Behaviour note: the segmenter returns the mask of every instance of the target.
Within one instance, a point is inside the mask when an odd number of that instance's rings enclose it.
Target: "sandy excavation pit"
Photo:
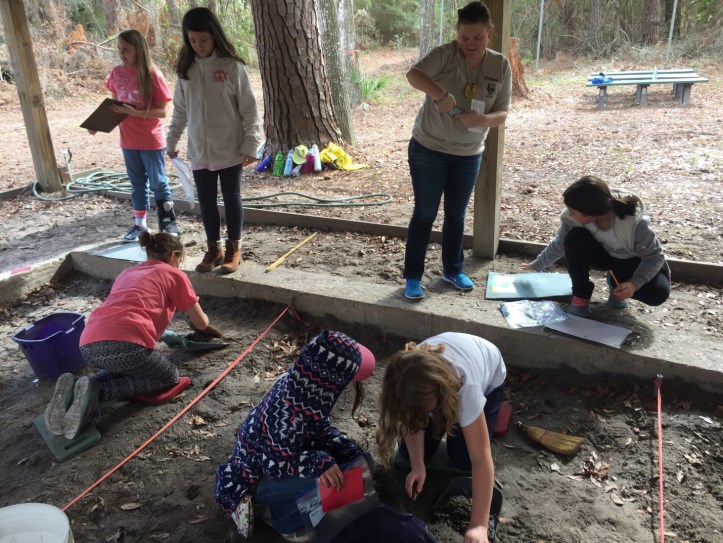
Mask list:
[[[562,371],[543,373],[510,368],[507,391],[516,420],[585,437],[583,449],[572,459],[546,452],[514,429],[496,442],[496,476],[505,498],[498,536],[499,542],[652,542],[657,540],[657,450],[654,384],[615,377],[596,379]],[[344,393],[331,420],[375,454],[374,436],[378,414],[377,401],[385,359],[409,338],[387,337],[380,331],[346,326],[331,318],[311,324],[286,316],[208,396],[145,450],[67,511],[76,541],[124,542],[173,541],[240,541],[228,516],[215,506],[211,496],[216,465],[225,459],[233,447],[235,431],[249,410],[319,326],[342,329],[372,349],[380,361],[376,374],[366,382],[366,398],[356,421],[350,415],[353,392]],[[103,438],[94,448],[58,465],[33,426],[33,419],[42,412],[52,392],[52,382],[37,382],[25,358],[10,336],[21,327],[55,311],[89,312],[108,294],[110,283],[73,272],[57,284],[43,288],[14,305],[1,309],[0,422],[5,430],[0,439],[2,506],[29,501],[64,506],[160,428],[250,345],[284,308],[262,302],[207,298],[200,300],[212,322],[226,332],[229,348],[197,355],[171,351],[183,374],[191,377],[194,384],[172,403],[152,408],[140,403],[120,403],[106,410],[98,426]],[[671,542],[720,543],[723,539],[723,406],[723,398],[701,393],[681,383],[663,381],[666,529]],[[429,510],[449,475],[430,472],[427,487],[414,503],[401,490],[405,472],[379,471],[376,482],[379,499],[423,518],[440,542],[461,541],[470,500],[455,497],[433,521]],[[259,521],[253,542],[282,541]],[[190,331],[183,320],[177,317],[171,327],[184,335]]]

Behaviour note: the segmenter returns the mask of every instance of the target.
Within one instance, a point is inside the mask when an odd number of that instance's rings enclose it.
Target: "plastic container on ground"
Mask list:
[[[24,503],[0,508],[0,543],[75,543],[67,516],[59,509],[51,505],[38,503]]]
[[[37,377],[41,379],[55,379],[63,373],[74,373],[86,365],[79,350],[79,340],[85,324],[83,315],[79,313],[69,312],[52,313],[36,321],[15,333],[12,338],[19,346]]]

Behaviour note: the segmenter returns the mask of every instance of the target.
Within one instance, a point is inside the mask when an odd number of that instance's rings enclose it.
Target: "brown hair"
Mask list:
[[[188,80],[188,71],[195,58],[195,52],[192,47],[188,36],[189,31],[210,33],[214,42],[214,50],[219,57],[229,57],[245,64],[244,60],[237,54],[234,46],[225,33],[215,13],[206,7],[197,7],[189,10],[184,16],[182,22],[182,32],[183,42],[176,65],[176,72],[181,79]]]
[[[150,234],[147,230],[142,232],[139,237],[140,246],[144,248],[149,259],[158,260],[169,264],[170,256],[177,252],[183,255],[183,246],[177,237],[171,235],[166,233],[160,232],[156,234]]]
[[[638,206],[641,202],[639,198],[632,194],[621,196],[614,195],[606,183],[595,176],[583,176],[567,188],[563,193],[563,199],[566,206],[588,216],[600,216],[605,214],[612,208],[615,214],[621,219],[629,215],[634,215]]]
[[[445,345],[434,346],[410,342],[405,345],[405,349],[396,353],[388,362],[383,380],[380,402],[381,412],[376,438],[382,463],[388,466],[395,442],[406,435],[425,430],[428,423],[428,415],[429,405],[434,401],[436,406],[433,412],[434,429],[436,434],[452,433],[458,417],[458,397],[461,381],[449,362],[442,354]]]
[[[133,46],[136,52],[136,70],[142,106],[147,110],[152,107],[153,91],[153,85],[152,74],[154,67],[145,38],[138,30],[132,29],[121,32],[117,38]]]
[[[488,7],[482,1],[474,1],[469,3],[457,11],[458,16],[457,29],[463,24],[474,24],[481,23],[491,29],[494,28],[491,18],[491,14]]]

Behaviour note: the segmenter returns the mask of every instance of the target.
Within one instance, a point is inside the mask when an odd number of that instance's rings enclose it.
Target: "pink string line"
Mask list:
[[[211,383],[197,396],[167,423],[159,430],[118,464],[106,473],[80,494],[62,508],[63,512],[67,511],[73,505],[84,497],[144,449],[192,408],[230,372],[259,342],[273,327],[284,315],[291,307],[287,306],[263,332]]]

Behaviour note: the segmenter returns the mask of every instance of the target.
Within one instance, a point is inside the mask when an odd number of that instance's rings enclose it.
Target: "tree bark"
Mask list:
[[[116,34],[118,30],[120,22],[121,8],[119,0],[104,0],[104,7],[106,22],[106,35],[111,36]]]
[[[603,28],[603,0],[590,0],[590,44],[593,54],[597,56],[602,55],[603,45],[603,36],[602,32]]]
[[[331,142],[345,144],[333,106],[333,102],[323,57],[317,19],[316,2],[312,0],[252,0],[258,56],[263,85],[264,107],[264,129],[267,139],[266,149],[268,154],[274,154],[279,151],[286,152],[292,147],[300,144],[309,145],[317,143],[321,149]]]
[[[673,8],[674,6],[674,0],[665,0],[664,11],[664,19],[666,27],[666,31],[668,31],[670,26]],[[675,16],[675,20],[673,34],[677,39],[680,35],[680,15],[682,6],[682,2],[679,0]]]
[[[178,7],[177,0],[166,0],[166,4],[168,13],[169,23],[175,27],[180,26],[181,18]]]
[[[321,37],[321,42],[323,53],[324,64],[326,68],[334,110],[336,114],[342,136],[346,140],[353,144],[355,140],[353,129],[353,120],[348,84],[352,78],[348,68],[341,35],[343,0],[319,0],[318,25]]]
[[[659,40],[660,17],[661,11],[660,0],[644,0],[643,10],[642,33],[642,41],[643,45],[655,45]]]
[[[352,106],[361,103],[363,99],[359,79],[361,75],[361,70],[359,52],[357,48],[356,33],[354,18],[356,12],[355,7],[354,0],[339,0],[339,26],[341,46],[343,51],[347,72],[346,84],[349,100]],[[358,74],[356,78],[352,77],[354,73]]]
[[[435,0],[421,0],[420,11],[420,30],[419,34],[420,54],[420,59],[424,57],[434,46],[434,36]]]

